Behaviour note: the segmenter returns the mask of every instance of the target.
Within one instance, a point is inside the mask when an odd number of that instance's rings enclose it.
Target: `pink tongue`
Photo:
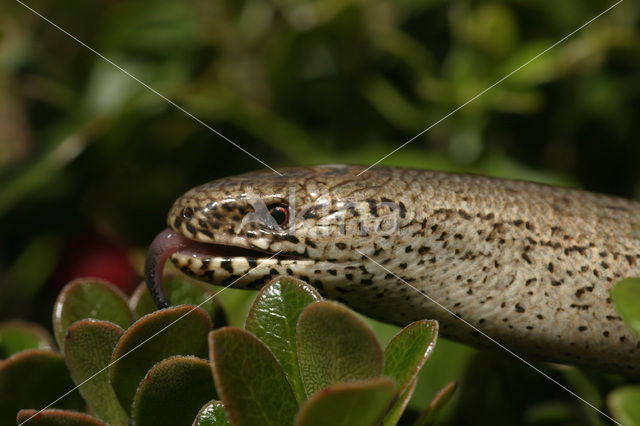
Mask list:
[[[193,245],[193,241],[191,241],[170,229],[166,229],[155,237],[148,250],[145,261],[145,280],[151,295],[158,308],[162,309],[170,306],[162,287],[162,273],[166,260],[174,253],[189,246]]]

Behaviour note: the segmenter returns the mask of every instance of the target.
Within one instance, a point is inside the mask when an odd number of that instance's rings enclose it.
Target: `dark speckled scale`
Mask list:
[[[637,338],[623,325],[608,296],[612,283],[627,276],[640,275],[640,203],[593,193],[524,182],[410,169],[376,167],[357,177],[364,167],[335,165],[285,169],[282,177],[267,171],[227,178],[195,188],[176,201],[167,221],[174,230],[198,241],[263,250],[269,255],[281,251],[298,258],[235,260],[223,264],[214,258],[205,265],[197,261],[186,265],[186,256],[174,255],[172,260],[192,275],[218,283],[254,267],[236,285],[247,288],[263,283],[275,273],[303,277],[321,289],[323,294],[341,300],[357,310],[384,321],[402,324],[429,317],[440,320],[442,333],[469,344],[492,345],[459,320],[398,280],[361,255],[359,250],[515,352],[531,358],[591,365],[618,372],[640,373],[640,352]],[[241,225],[237,218],[253,210],[250,194],[258,194],[267,206],[276,203],[289,204],[296,220],[282,231],[254,223]]]

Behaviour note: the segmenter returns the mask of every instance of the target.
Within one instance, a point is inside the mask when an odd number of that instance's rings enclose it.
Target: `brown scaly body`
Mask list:
[[[167,219],[173,234],[181,234],[182,248],[171,255],[171,260],[187,274],[218,284],[227,284],[246,273],[234,286],[254,289],[276,275],[292,275],[311,283],[326,295],[374,318],[402,325],[423,318],[437,318],[443,335],[477,345],[492,345],[487,339],[363,256],[362,252],[413,286],[515,352],[529,358],[597,366],[607,370],[633,374],[640,373],[640,350],[637,338],[621,323],[608,294],[613,283],[623,277],[640,275],[640,203],[603,195],[524,182],[410,169],[376,167],[357,177],[363,166],[317,166],[282,170],[282,177],[270,172],[251,173],[216,181],[191,190],[175,202]],[[284,227],[245,218],[257,209],[256,198],[269,210],[273,205],[289,208],[291,216]],[[187,239],[209,244],[184,250]],[[257,251],[228,250],[228,245]],[[148,283],[156,290],[159,282]]]

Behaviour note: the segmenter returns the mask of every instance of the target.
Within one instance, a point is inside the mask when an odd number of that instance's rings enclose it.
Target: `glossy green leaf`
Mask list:
[[[207,334],[212,326],[209,315],[200,309],[190,305],[182,305],[154,312],[141,318],[129,328],[119,341],[112,356],[113,365],[110,370],[110,380],[121,404],[127,413],[131,414],[131,408],[137,388],[141,381],[154,364],[174,355],[191,355],[202,358],[206,358],[207,350]]]
[[[180,276],[170,274],[163,276],[163,287],[168,300],[172,306],[187,304],[198,306],[210,315],[214,329],[227,325],[226,315],[222,306],[214,296],[218,290],[211,285],[196,281]],[[132,310],[138,318],[158,310],[151,296],[145,283],[143,281],[135,290],[130,299],[130,306]]]
[[[399,393],[403,393],[404,391],[415,378],[434,348],[438,332],[438,322],[431,320],[421,320],[410,324],[400,331],[389,343],[385,349],[384,354],[384,375],[389,376],[395,379]]]
[[[76,321],[89,318],[111,322],[126,330],[133,323],[133,316],[128,306],[127,298],[121,291],[111,284],[103,280],[91,278],[76,279],[65,286],[56,300],[53,311],[53,320],[54,334],[60,348],[64,348],[64,336],[69,326]]]
[[[119,402],[109,380],[108,366],[111,361],[113,350],[124,332],[121,328],[110,322],[87,319],[73,323],[65,335],[65,360],[74,381],[77,385],[81,385],[79,390],[82,395],[96,417],[113,426],[128,426],[128,417]]]
[[[193,423],[193,426],[232,426],[228,418],[221,402],[214,400],[203,406],[198,415]]]
[[[376,426],[387,410],[395,395],[395,387],[392,379],[385,377],[379,377],[365,381],[337,384],[316,393],[302,406],[296,418],[295,426]]]
[[[48,350],[53,349],[55,345],[52,338],[46,330],[36,324],[18,320],[14,320],[0,323],[0,360],[8,357],[23,350],[36,349]]]
[[[297,349],[301,374],[307,394],[311,395],[329,386],[340,383],[370,379],[381,375],[383,370],[383,356],[382,351],[371,328],[345,307],[334,302],[322,301],[308,306],[299,317],[297,332]]]
[[[54,409],[49,409],[39,413],[35,410],[31,409],[22,409],[18,414],[17,419],[18,423],[26,422],[30,426],[106,426],[105,424],[86,414],[74,411]]]
[[[427,408],[415,423],[414,426],[426,426],[434,424],[439,414],[443,408],[451,398],[456,388],[456,382],[451,382],[438,392],[438,393],[429,404]]]
[[[408,384],[403,391],[398,397],[386,414],[383,420],[382,426],[393,426],[397,424],[405,410],[410,401],[417,384],[417,378],[416,378]]]
[[[625,426],[640,426],[640,386],[626,386],[618,388],[608,395],[607,402],[613,417]]]
[[[209,340],[210,357],[217,392],[232,423],[236,426],[271,425],[275,426],[292,424],[298,405],[290,385],[282,368],[270,350],[252,334],[239,328],[225,327],[210,333]]]
[[[188,425],[194,420],[202,406],[216,396],[210,365],[208,361],[194,357],[176,356],[164,360],[153,366],[141,383],[136,393],[133,408],[133,423],[138,426],[161,426]]]
[[[429,403],[438,392],[444,387],[451,382],[451,377],[463,377],[474,360],[473,356],[477,351],[466,345],[445,339],[439,339],[433,352],[421,370],[418,376],[418,380],[414,394],[410,403],[410,407],[420,412],[424,411]],[[445,407],[445,413],[440,415],[445,415],[453,414],[449,407]]]
[[[302,403],[306,399],[306,395],[300,374],[297,355],[296,330],[297,321],[302,311],[310,304],[322,299],[314,288],[302,281],[288,277],[278,277],[265,286],[258,294],[252,306],[246,319],[245,328],[267,345],[281,365],[292,387],[298,403]]]
[[[626,278],[616,283],[611,291],[611,295],[617,310],[627,325],[635,332],[637,336],[640,336],[640,278]]]
[[[0,363],[0,425],[9,425],[14,424],[18,411],[26,407],[41,409],[53,403],[53,407],[59,408],[80,410],[84,409],[85,404],[70,377],[62,355],[51,351],[35,350],[27,350],[16,354]],[[62,399],[58,400],[62,395],[66,395]]]

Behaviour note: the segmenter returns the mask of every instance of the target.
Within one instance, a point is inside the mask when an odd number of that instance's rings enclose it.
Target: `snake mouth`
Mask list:
[[[195,278],[217,284],[225,285],[234,280],[236,281],[246,277],[245,282],[250,281],[256,282],[263,281],[273,275],[275,270],[281,271],[283,267],[292,264],[314,264],[313,260],[289,254],[274,254],[263,250],[213,243],[205,243],[192,240],[170,229],[164,229],[153,241],[148,250],[145,262],[145,280],[152,296],[158,308],[167,308],[169,304],[162,287],[162,271],[167,260],[171,260],[173,264],[183,272]]]

